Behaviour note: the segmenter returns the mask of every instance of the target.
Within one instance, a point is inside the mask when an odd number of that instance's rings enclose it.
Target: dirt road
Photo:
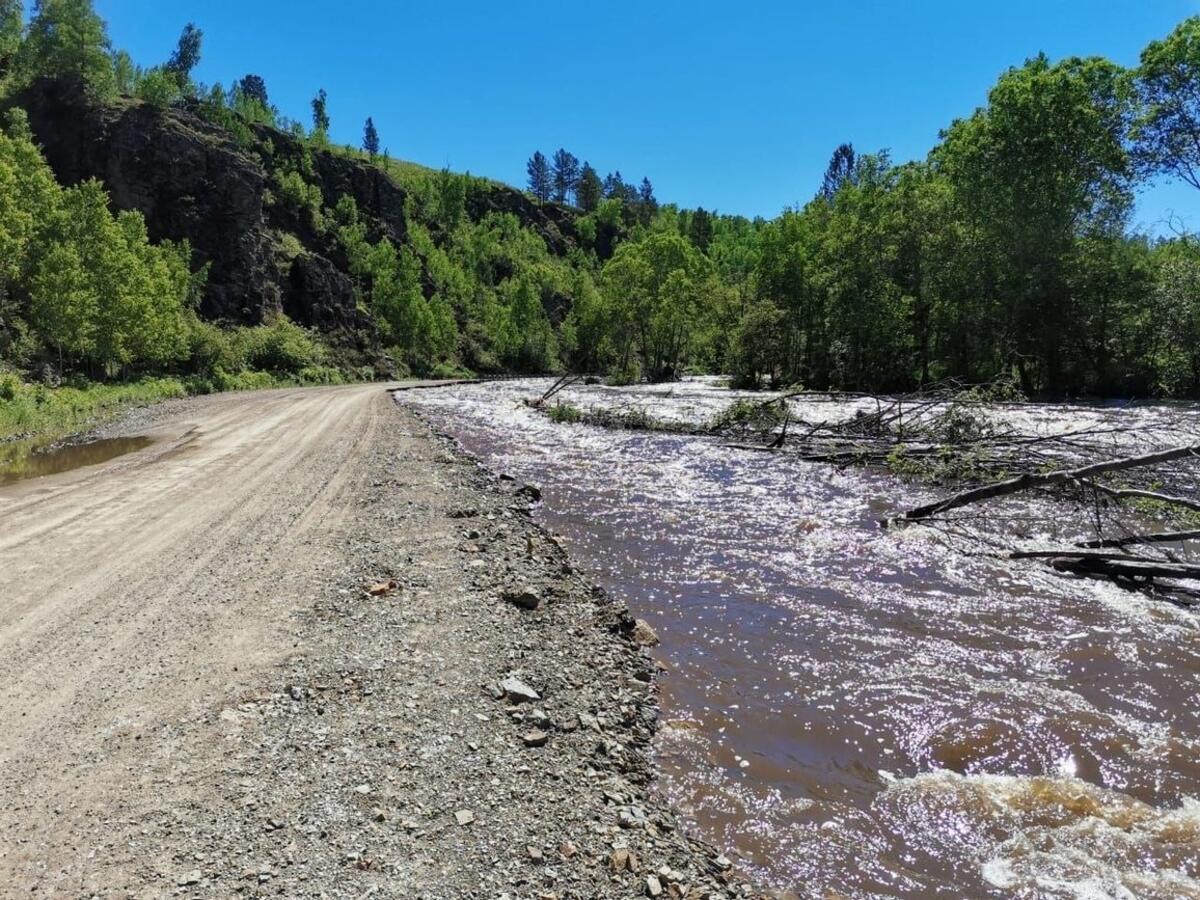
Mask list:
[[[649,663],[627,638],[622,611],[591,592],[558,547],[528,521],[527,502],[452,454],[378,385],[217,396],[130,420],[125,432],[153,433],[154,445],[101,466],[0,488],[0,884],[3,896],[364,896],[643,896],[648,871],[680,896],[724,896],[713,854],[690,844],[648,796],[646,750],[655,713]],[[541,700],[519,705],[496,686],[513,674],[538,690]],[[515,585],[534,589],[544,601],[533,612],[499,599]],[[387,596],[369,597],[362,586],[391,578],[398,584]],[[636,866],[613,873],[612,853],[631,850]]]

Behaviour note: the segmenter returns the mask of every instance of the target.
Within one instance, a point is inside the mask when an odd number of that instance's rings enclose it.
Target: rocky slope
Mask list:
[[[35,135],[59,180],[68,185],[94,178],[104,182],[116,209],[141,211],[153,240],[190,240],[196,266],[211,266],[200,313],[210,319],[254,324],[277,311],[326,334],[337,348],[356,352],[366,362],[379,357],[378,337],[370,315],[357,306],[347,264],[335,238],[316,229],[282,204],[267,202],[276,169],[304,156],[311,158],[311,180],[320,191],[324,208],[333,209],[344,195],[354,198],[373,238],[384,236],[401,245],[408,231],[406,191],[374,165],[331,152],[311,149],[289,133],[256,125],[242,141],[188,109],[160,109],[129,98],[103,104],[94,100],[76,83],[42,80],[15,99],[27,112]],[[553,254],[565,254],[576,244],[575,212],[552,204],[539,205],[512,187],[476,180],[466,199],[466,212],[474,222],[491,212],[508,212],[541,237]]]

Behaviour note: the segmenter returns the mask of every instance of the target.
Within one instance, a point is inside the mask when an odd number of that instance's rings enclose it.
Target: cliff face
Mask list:
[[[41,82],[18,100],[28,113],[32,129],[59,181],[68,185],[92,178],[104,182],[115,208],[138,210],[145,216],[152,239],[190,240],[197,265],[212,264],[202,311],[206,316],[244,322],[259,322],[268,311],[280,308],[281,297],[264,226],[263,197],[266,175],[256,161],[233,144],[224,133],[200,119],[131,102],[102,105],[91,104],[77,86],[61,82]]]
[[[256,126],[252,146],[239,145],[230,134],[185,109],[161,110],[130,99],[99,105],[74,84],[42,80],[16,100],[28,113],[33,131],[59,181],[68,185],[92,178],[102,180],[116,209],[141,211],[152,239],[188,240],[194,249],[194,264],[211,266],[201,312],[206,318],[256,324],[274,312],[282,311],[295,321],[323,331],[334,345],[370,361],[379,357],[378,334],[369,314],[358,308],[342,252],[330,235],[316,233],[300,217],[264,200],[272,182],[263,160],[298,157],[303,151],[294,135]],[[313,183],[320,189],[325,207],[332,209],[342,196],[353,196],[372,233],[402,244],[407,237],[406,192],[375,167],[331,152],[312,152]],[[541,236],[552,253],[565,254],[577,241],[573,215],[568,209],[535,203],[516,189],[496,185],[469,192],[466,213],[475,221],[490,212],[509,212]],[[285,233],[297,238],[302,252],[283,252],[279,238]]]

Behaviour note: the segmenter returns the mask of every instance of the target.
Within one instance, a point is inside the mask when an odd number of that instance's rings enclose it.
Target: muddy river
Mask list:
[[[724,847],[758,882],[805,897],[1200,897],[1200,615],[1105,583],[1067,578],[1036,562],[1013,562],[967,551],[954,536],[926,527],[882,530],[877,521],[940,494],[890,474],[733,450],[706,438],[614,431],[550,421],[519,403],[545,389],[545,382],[508,382],[407,393],[402,398],[488,465],[541,486],[546,500],[538,515],[567,541],[577,562],[654,626],[662,638],[664,716],[658,744],[661,786],[701,836]],[[727,404],[732,395],[708,380],[663,389],[572,388],[566,397],[580,406],[646,405],[661,416],[700,422]],[[979,532],[1042,529],[1022,539],[1052,542],[1080,526],[1038,507],[1050,501],[1021,499],[977,509],[962,524]],[[1113,418],[1140,424],[1131,440],[1165,432],[1181,412],[1056,407],[1004,412],[1032,430]],[[827,404],[798,412],[809,418],[846,413]]]

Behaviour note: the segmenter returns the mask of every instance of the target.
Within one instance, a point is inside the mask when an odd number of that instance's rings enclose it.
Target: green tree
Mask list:
[[[554,155],[553,159],[552,176],[554,199],[559,203],[566,203],[568,199],[576,193],[580,178],[579,161],[575,156],[564,149],[560,148]]]
[[[1147,175],[1166,174],[1179,179],[1200,190],[1200,48],[1200,15],[1185,19],[1165,40],[1151,42],[1142,53],[1139,67],[1136,71],[1136,84],[1139,97],[1139,113],[1134,124],[1135,158],[1141,171]]]
[[[1130,167],[1126,148],[1129,114],[1128,82],[1119,66],[1102,59],[1068,59],[1054,65],[1041,56],[1005,73],[989,94],[987,107],[950,127],[934,156],[938,168],[949,177],[965,217],[989,249],[987,282],[1004,313],[1002,324],[1004,364],[1018,370],[1024,389],[1061,393],[1069,383],[1068,347],[1078,339],[1079,308],[1066,279],[1078,236],[1090,233],[1121,232],[1131,204]]]
[[[690,356],[703,313],[700,297],[708,291],[713,274],[711,264],[680,236],[668,231],[651,233],[643,241],[622,243],[602,271],[601,282],[607,303],[611,329],[610,334],[619,369],[629,371],[635,359],[642,374],[652,381],[672,380],[682,372]]]
[[[157,68],[141,74],[136,80],[135,91],[138,98],[158,108],[164,108],[178,100],[181,94],[178,78],[175,73],[162,68]]]
[[[856,154],[852,144],[848,143],[843,143],[836,148],[825,173],[819,195],[826,203],[831,202],[843,185],[853,180],[856,169]]]
[[[327,139],[331,124],[327,109],[327,95],[325,90],[321,88],[311,102],[314,134],[322,139]]]
[[[643,224],[649,224],[658,211],[658,202],[655,196],[653,187],[648,177],[643,177],[638,193],[638,207],[639,217]]]
[[[184,28],[177,43],[177,45],[165,67],[166,71],[173,75],[180,89],[186,90],[190,82],[192,72],[200,60],[203,37],[203,32],[193,23],[188,23]]]
[[[589,163],[584,162],[580,174],[579,182],[576,191],[576,197],[577,205],[586,213],[594,212],[603,196],[603,186],[596,170]]]
[[[254,74],[247,74],[238,82],[237,86],[243,96],[267,110],[270,106],[266,83],[261,76]]]
[[[107,97],[116,94],[116,83],[111,56],[111,45],[104,22],[94,11],[91,0],[36,0],[25,39],[17,56],[17,70],[26,81],[41,76],[82,79],[96,94]]]
[[[1185,240],[1164,243],[1156,252],[1155,275],[1149,299],[1149,350],[1152,360],[1152,370],[1159,382],[1152,387],[1159,393],[1177,397],[1196,397],[1200,392],[1200,251],[1191,240]]]
[[[536,151],[527,163],[528,188],[535,198],[544,203],[550,198],[552,189],[552,176],[550,166],[544,155],[540,151]]]
[[[511,369],[520,372],[537,374],[555,371],[557,365],[558,343],[542,302],[540,285],[530,273],[507,282],[508,305],[503,315],[504,321],[500,329],[500,346],[502,358]]]
[[[700,206],[694,212],[691,217],[688,233],[688,237],[693,245],[702,253],[706,253],[712,241],[713,235],[712,215]]]
[[[5,78],[20,47],[24,27],[23,16],[23,6],[21,0],[0,0],[0,82]]]
[[[371,160],[374,161],[378,154],[380,149],[380,140],[378,132],[372,118],[368,117],[364,126],[364,134],[362,144],[363,150],[368,153]]]
[[[128,96],[136,93],[143,73],[135,63],[128,52],[121,50],[113,54],[113,61],[114,76],[117,93]]]
[[[438,218],[443,228],[453,232],[465,216],[469,180],[469,176],[452,173],[448,168],[444,168],[437,175],[438,199]]]

